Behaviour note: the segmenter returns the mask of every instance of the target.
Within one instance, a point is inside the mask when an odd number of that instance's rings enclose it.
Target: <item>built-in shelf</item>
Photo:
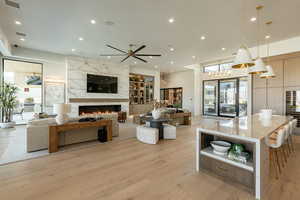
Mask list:
[[[134,74],[130,74],[129,79],[129,91],[130,105],[143,104],[148,104],[153,102],[154,94],[154,90],[153,92],[154,86],[154,78],[153,76],[149,76]]]
[[[250,172],[254,172],[254,165],[252,160],[251,160],[246,163],[245,164],[240,162],[234,161],[229,159],[227,155],[225,156],[219,155],[214,153],[212,147],[208,147],[200,151],[200,154],[204,155],[217,160],[224,162],[237,167],[250,171]]]

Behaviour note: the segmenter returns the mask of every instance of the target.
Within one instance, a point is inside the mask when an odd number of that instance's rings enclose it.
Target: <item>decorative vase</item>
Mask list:
[[[152,115],[153,119],[159,119],[161,115],[161,113],[159,109],[155,109],[152,111]]]
[[[272,109],[262,109],[260,112],[260,118],[263,119],[271,119],[272,117]]]
[[[14,127],[16,123],[14,122],[8,122],[6,123],[0,123],[0,128],[13,128]]]

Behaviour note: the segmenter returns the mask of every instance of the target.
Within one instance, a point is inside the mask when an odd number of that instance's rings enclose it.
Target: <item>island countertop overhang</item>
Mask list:
[[[271,119],[267,120],[263,119],[262,120],[258,114],[254,114],[249,116],[231,119],[201,118],[199,127],[197,128],[197,132],[203,132],[215,135],[234,138],[239,139],[246,140],[250,142],[255,142],[259,141],[287,123],[288,123],[291,117],[287,116],[273,115]]]

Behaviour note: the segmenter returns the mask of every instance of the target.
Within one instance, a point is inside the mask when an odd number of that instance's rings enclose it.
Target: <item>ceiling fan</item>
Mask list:
[[[137,45],[130,44],[129,47],[130,47],[128,51],[128,52],[122,50],[117,48],[110,45],[105,45],[108,47],[123,53],[124,54],[113,54],[99,55],[102,56],[127,56],[120,62],[123,62],[129,58],[129,57],[133,57],[134,58],[142,61],[146,63],[148,62],[144,59],[140,58],[141,57],[147,57],[162,56],[159,54],[136,54],[140,51],[146,47],[146,45],[143,45],[136,49],[137,50],[132,50],[133,47]]]

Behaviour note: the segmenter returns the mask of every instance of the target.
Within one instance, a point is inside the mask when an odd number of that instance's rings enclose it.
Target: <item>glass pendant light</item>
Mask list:
[[[267,63],[268,65],[266,66],[267,70],[267,72],[265,73],[263,73],[259,76],[262,78],[274,78],[275,76],[275,74],[271,65],[270,64],[270,44],[269,37],[266,37],[267,41],[268,39],[267,46],[267,58],[268,56],[267,60],[268,58]],[[272,23],[272,21],[270,21],[265,24],[268,26],[270,26]]]
[[[264,7],[260,5],[256,7],[257,13],[257,25],[258,29],[257,36],[257,58],[254,63],[256,64],[253,67],[249,68],[248,73],[251,74],[259,74],[267,72],[266,66],[265,65],[263,61],[260,57],[260,25],[259,21],[260,23],[259,11]]]

